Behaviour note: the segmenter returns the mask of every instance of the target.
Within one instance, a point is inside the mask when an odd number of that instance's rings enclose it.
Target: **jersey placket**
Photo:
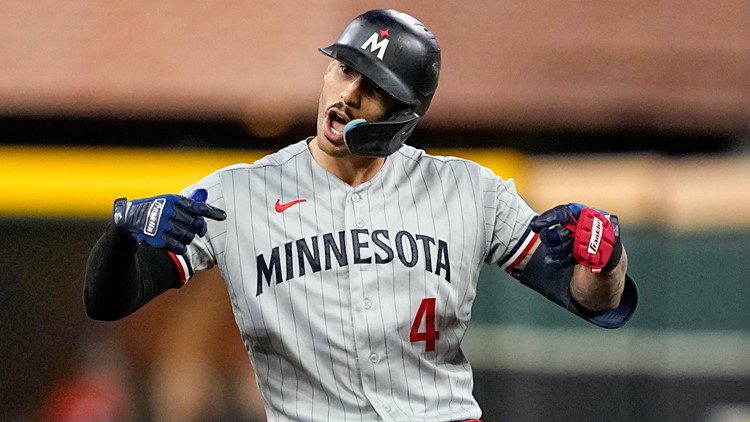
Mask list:
[[[374,267],[373,245],[370,238],[372,231],[365,188],[361,187],[351,191],[347,198],[345,223],[352,233],[352,248],[353,254],[349,268],[349,273],[354,335],[357,353],[357,359],[362,377],[363,390],[373,408],[383,417],[390,419],[389,412],[393,412],[393,406],[385,401],[390,395],[383,391],[387,386],[383,384],[383,378],[376,375],[385,372],[385,345],[381,334],[383,329],[379,313],[381,308],[377,302],[377,273]]]

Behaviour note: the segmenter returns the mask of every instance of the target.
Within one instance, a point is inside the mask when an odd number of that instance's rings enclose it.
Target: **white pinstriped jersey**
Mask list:
[[[208,203],[228,212],[225,222],[209,221],[207,235],[194,241],[181,261],[195,272],[218,264],[228,289],[235,318],[254,367],[269,421],[406,420],[447,421],[481,417],[481,410],[472,395],[472,370],[460,346],[471,315],[478,276],[484,262],[509,266],[523,255],[533,237],[526,227],[535,213],[517,194],[512,180],[504,181],[476,163],[457,158],[432,156],[406,145],[386,160],[384,166],[371,181],[353,188],[326,171],[312,157],[304,140],[249,165],[237,165],[218,170],[182,193],[186,195],[196,186],[208,189]]]

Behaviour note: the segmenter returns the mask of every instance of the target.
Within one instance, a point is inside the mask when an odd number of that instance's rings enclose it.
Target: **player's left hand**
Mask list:
[[[617,216],[587,206],[579,203],[572,203],[565,205],[559,205],[532,219],[530,226],[533,231],[540,234],[540,239],[545,246],[547,254],[545,258],[545,263],[560,268],[569,267],[578,264],[588,267],[595,272],[610,271],[616,267],[620,260],[622,252],[622,247],[620,242],[619,223]]]

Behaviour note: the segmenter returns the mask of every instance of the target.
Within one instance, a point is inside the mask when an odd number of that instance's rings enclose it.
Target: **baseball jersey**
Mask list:
[[[226,221],[209,221],[206,237],[195,239],[178,261],[186,276],[218,264],[229,294],[235,319],[254,368],[269,421],[402,420],[450,421],[481,417],[481,411],[473,395],[472,369],[460,346],[470,319],[482,263],[498,264],[508,270],[523,257],[535,236],[527,227],[535,213],[516,192],[512,179],[505,181],[478,164],[458,158],[433,156],[407,145],[387,158],[381,170],[369,181],[354,188],[329,173],[315,161],[307,147],[308,138],[250,164],[240,164],[218,170],[183,192],[185,196],[198,186],[208,190],[208,203],[227,211]]]

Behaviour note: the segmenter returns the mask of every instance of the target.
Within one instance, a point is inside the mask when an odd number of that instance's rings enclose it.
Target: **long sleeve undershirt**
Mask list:
[[[84,304],[87,315],[93,319],[110,321],[120,319],[132,313],[160,294],[172,288],[177,288],[181,285],[179,271],[166,251],[156,249],[147,245],[139,245],[125,229],[118,229],[110,222],[102,235],[91,250],[86,267],[84,286]]]

